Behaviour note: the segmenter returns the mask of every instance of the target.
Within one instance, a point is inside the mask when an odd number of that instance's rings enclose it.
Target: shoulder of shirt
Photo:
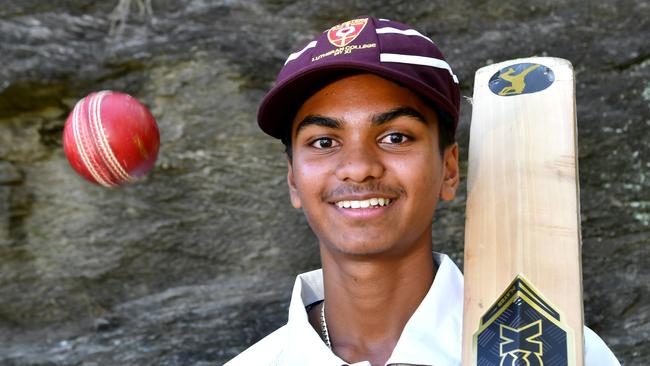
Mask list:
[[[620,366],[620,363],[613,353],[601,338],[591,329],[585,326],[584,329],[584,342],[585,346],[584,355],[584,364],[588,366]]]
[[[287,326],[286,325],[279,328],[256,343],[225,364],[224,366],[248,366],[252,365],[261,366],[274,366],[279,364],[278,360],[282,351],[282,346],[286,339]]]

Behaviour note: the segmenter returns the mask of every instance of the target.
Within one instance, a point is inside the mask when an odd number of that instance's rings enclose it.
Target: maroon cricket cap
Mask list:
[[[281,139],[299,108],[307,98],[324,86],[347,72],[363,71],[373,73],[407,87],[432,103],[432,107],[451,116],[454,132],[458,122],[460,99],[458,80],[441,52],[432,40],[407,25],[389,20],[370,17],[359,17],[330,28],[297,52],[290,54],[278,75],[276,83],[263,99],[258,111],[258,124],[264,132],[274,137]]]

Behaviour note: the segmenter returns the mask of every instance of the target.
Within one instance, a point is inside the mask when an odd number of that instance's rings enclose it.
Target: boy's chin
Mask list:
[[[395,243],[377,242],[354,242],[352,243],[348,241],[344,244],[329,243],[325,245],[327,250],[331,251],[338,255],[353,257],[360,259],[367,259],[379,257],[386,255],[394,255],[400,251],[399,244]]]

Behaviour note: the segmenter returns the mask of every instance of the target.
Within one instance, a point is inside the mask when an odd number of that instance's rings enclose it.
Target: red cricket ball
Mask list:
[[[150,111],[136,99],[124,93],[109,91],[101,91],[87,95],[76,104],[66,121],[63,134],[63,142],[65,154],[72,167],[83,177],[93,183],[109,187],[115,187],[129,183],[145,175],[153,167],[158,153],[160,140],[158,126]]]

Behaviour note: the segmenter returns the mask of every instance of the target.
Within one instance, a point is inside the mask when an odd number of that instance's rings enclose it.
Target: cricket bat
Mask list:
[[[583,320],[579,194],[577,166],[577,140],[574,78],[571,63],[560,58],[536,57],[512,60],[484,67],[476,72],[475,78],[469,148],[464,263],[463,365],[498,366],[558,366],[562,365],[583,366]]]

